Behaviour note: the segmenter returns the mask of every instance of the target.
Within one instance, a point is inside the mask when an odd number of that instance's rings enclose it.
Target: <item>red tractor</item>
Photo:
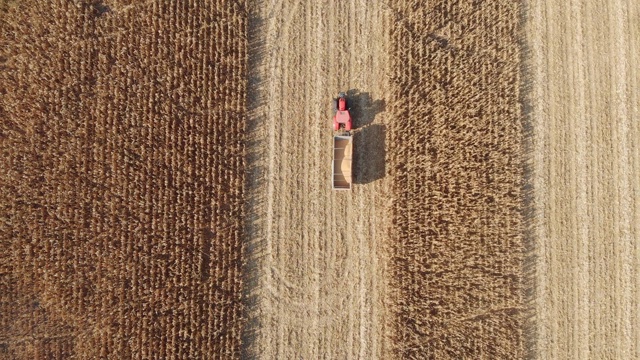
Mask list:
[[[335,115],[333,119],[333,127],[334,131],[338,131],[341,127],[346,131],[350,131],[352,128],[352,119],[349,110],[345,93],[340,91],[338,98],[333,100]]]

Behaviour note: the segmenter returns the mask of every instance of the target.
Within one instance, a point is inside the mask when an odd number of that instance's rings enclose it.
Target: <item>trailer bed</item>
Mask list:
[[[353,144],[351,135],[340,135],[334,136],[333,143],[333,169],[332,188],[335,190],[350,190],[352,182],[352,164]]]

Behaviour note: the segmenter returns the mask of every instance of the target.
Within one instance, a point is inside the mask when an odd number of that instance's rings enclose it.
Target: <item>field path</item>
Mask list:
[[[544,359],[636,359],[640,358],[640,226],[640,74],[638,66],[640,59],[640,2],[629,0],[595,1],[530,2],[528,32],[530,40],[534,84],[535,172],[536,201],[540,223],[535,237],[539,240],[537,290],[538,355]]]
[[[245,342],[246,354],[268,359],[356,358],[381,359],[384,353],[383,324],[384,259],[380,257],[386,219],[385,208],[387,181],[385,177],[385,78],[388,50],[387,21],[381,6],[363,0],[316,2],[289,0],[263,1],[251,9],[250,34],[249,148],[248,223],[251,298],[256,302],[249,307],[249,334]],[[351,192],[331,191],[331,99],[340,91],[348,91],[357,130],[354,136],[356,184]]]

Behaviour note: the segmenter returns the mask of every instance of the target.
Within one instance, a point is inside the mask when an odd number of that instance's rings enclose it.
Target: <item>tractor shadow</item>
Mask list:
[[[353,129],[359,129],[365,127],[373,122],[377,114],[385,110],[386,104],[384,100],[373,100],[369,92],[361,92],[355,89],[352,89],[346,92],[350,110],[353,120]]]
[[[376,115],[384,111],[386,104],[383,99],[373,100],[370,93],[360,91],[353,89],[347,92],[350,110],[353,120],[354,161],[353,165],[354,173],[353,183],[358,184],[366,184],[380,179],[384,177],[386,172],[386,126],[378,123],[373,123],[375,119]]]

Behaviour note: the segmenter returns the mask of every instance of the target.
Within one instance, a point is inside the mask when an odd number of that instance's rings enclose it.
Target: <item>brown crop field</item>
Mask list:
[[[2,11],[0,35],[0,150],[2,165],[0,169],[0,357],[5,359],[180,358],[239,358],[243,314],[241,269],[243,261],[242,233],[246,72],[246,12],[242,1],[127,2],[61,1],[46,2],[32,1],[10,2]]]
[[[640,82],[640,2],[630,0],[556,1],[280,0],[262,1],[0,0],[0,359],[198,359],[202,358],[327,359],[533,359],[640,358]],[[332,97],[346,91],[353,120],[352,190],[332,191]]]
[[[390,106],[391,116],[397,119],[389,127],[389,165],[392,178],[391,193],[390,267],[391,345],[400,358],[459,358],[516,359],[525,356],[524,330],[528,311],[525,296],[527,275],[525,271],[526,247],[524,130],[520,107],[520,8],[516,1],[494,1],[490,3],[401,1],[392,6],[392,62],[391,85],[397,98]]]

